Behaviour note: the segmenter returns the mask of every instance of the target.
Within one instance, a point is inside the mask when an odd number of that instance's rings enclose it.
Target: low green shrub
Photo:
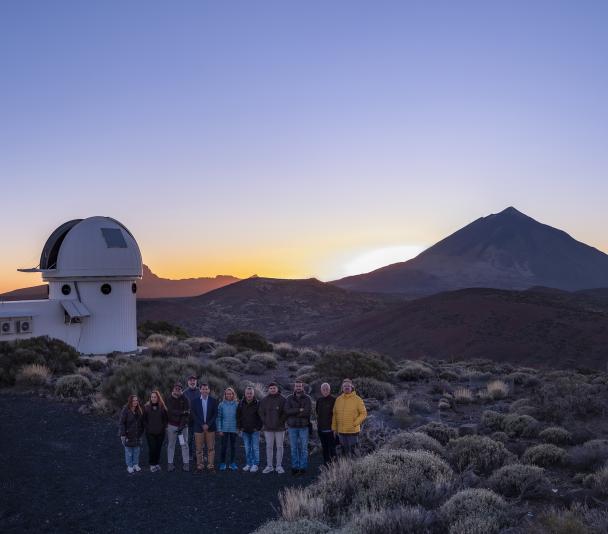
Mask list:
[[[511,414],[507,414],[503,420],[502,426],[505,433],[511,437],[523,437],[528,438],[537,436],[539,424],[536,419],[528,415]]]
[[[378,380],[374,378],[360,377],[353,380],[356,392],[363,398],[374,398],[380,400],[385,400],[395,396],[396,391],[394,386],[390,383]]]
[[[234,371],[239,371],[243,370],[244,366],[240,359],[233,357],[226,356],[226,357],[217,358],[215,361],[215,364],[229,370]]]
[[[508,513],[507,504],[504,499],[492,491],[485,489],[464,489],[455,494],[445,503],[440,507],[440,515],[445,524],[449,526],[451,533],[463,533],[481,532],[479,528],[480,524],[484,528],[483,532],[497,532],[503,527],[507,525],[508,519]]]
[[[314,364],[320,357],[319,353],[311,349],[302,349],[296,357],[296,361],[301,364]]]
[[[270,369],[274,369],[277,367],[278,363],[276,356],[272,353],[258,353],[250,356],[250,361],[255,362],[261,363],[265,368]]]
[[[545,475],[543,469],[536,466],[520,464],[510,464],[502,467],[495,471],[491,476],[488,481],[489,486],[498,493],[506,497],[521,498],[537,498],[545,496],[549,489],[549,481]]]
[[[487,410],[482,413],[481,420],[482,425],[490,430],[498,431],[502,431],[503,429],[505,414],[490,410]]]
[[[57,380],[55,386],[55,395],[66,398],[82,398],[91,392],[92,388],[89,379],[84,376],[77,374],[72,374],[68,375],[64,375]]]
[[[547,443],[551,443],[557,445],[569,444],[572,440],[572,436],[570,432],[562,427],[553,426],[544,429],[539,433],[538,438]]]
[[[377,354],[354,351],[347,351],[339,350],[325,352],[314,364],[314,370],[318,376],[334,376],[345,378],[367,377],[385,381],[388,377],[389,372],[394,365],[389,358]]]
[[[426,434],[419,432],[401,432],[394,435],[385,446],[385,448],[395,450],[426,450],[437,454],[441,456],[445,453],[444,448],[438,441]]]
[[[448,456],[452,464],[460,471],[471,469],[479,474],[487,474],[504,465],[510,463],[514,460],[514,455],[507,450],[503,443],[497,442],[487,437],[483,436],[472,435],[458,438],[449,442],[447,448]]]
[[[185,339],[189,337],[187,332],[181,327],[170,323],[166,321],[152,321],[148,320],[143,322],[138,325],[138,338],[140,342],[146,339],[153,334],[159,334],[167,336],[172,336],[179,339]]]
[[[262,363],[254,361],[249,361],[245,366],[243,370],[244,374],[257,375],[263,375],[266,371],[266,367]]]
[[[237,349],[231,345],[223,344],[218,344],[209,356],[213,359],[218,359],[224,357],[234,357],[237,353]]]
[[[503,443],[507,443],[509,439],[509,436],[504,432],[500,431],[496,431],[491,434],[490,437],[495,441]]]
[[[422,362],[418,361],[412,361],[406,360],[400,364],[395,374],[396,378],[402,381],[414,381],[431,378],[435,375],[434,370]]]
[[[430,436],[436,440],[442,445],[446,445],[449,441],[458,437],[458,433],[457,429],[441,422],[432,421],[416,429],[416,432],[422,432]]]
[[[608,457],[608,440],[596,439],[588,441],[581,445],[570,448],[566,458],[567,464],[579,471],[590,471],[599,468]]]
[[[273,352],[273,346],[259,333],[247,331],[231,333],[226,339],[226,343],[235,347],[240,350],[249,349],[260,352]]]
[[[527,448],[522,456],[522,461],[528,464],[532,464],[543,467],[549,467],[563,463],[566,456],[566,451],[552,444],[540,444]]]

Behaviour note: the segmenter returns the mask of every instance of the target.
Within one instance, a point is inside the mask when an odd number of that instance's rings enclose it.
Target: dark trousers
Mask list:
[[[235,451],[237,433],[233,432],[224,432],[221,438],[220,463],[226,463],[226,456],[228,445],[230,446],[230,459],[229,463],[234,463],[235,461],[236,449]]]
[[[188,425],[189,432],[188,433],[188,442],[190,459],[191,463],[192,463],[196,455],[195,454],[194,431],[194,422],[190,422]]]
[[[347,457],[358,456],[358,434],[344,434],[340,433],[339,437],[342,454]]]
[[[164,439],[164,433],[160,434],[151,434],[147,433],[146,436],[148,445],[149,453],[149,465],[159,465],[162,446]]]
[[[324,464],[327,464],[336,458],[336,441],[334,437],[333,431],[329,430],[330,431],[318,431],[318,433],[322,447]]]

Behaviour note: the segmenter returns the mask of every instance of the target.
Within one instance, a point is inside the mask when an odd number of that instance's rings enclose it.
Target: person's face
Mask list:
[[[329,396],[330,392],[330,386],[327,384],[323,384],[321,387],[321,394],[325,397]]]
[[[343,392],[348,394],[352,392],[353,388],[351,383],[345,382],[344,384],[343,382],[342,388]]]
[[[158,395],[154,392],[153,392],[150,397],[150,400],[152,404],[154,404],[158,403]]]
[[[297,393],[302,393],[304,389],[304,386],[302,382],[296,382],[294,385],[294,392]]]
[[[203,397],[207,397],[209,395],[210,391],[210,389],[208,385],[202,385],[200,389],[201,394]]]
[[[197,382],[197,380],[193,378],[192,378],[188,380],[188,386],[193,389],[196,388]]]
[[[225,392],[225,396],[226,400],[230,401],[234,399],[234,393],[230,390],[226,390]]]
[[[273,385],[268,388],[269,394],[274,395],[278,393],[278,387],[275,385]]]
[[[134,397],[132,400],[132,407],[136,408],[139,404],[139,402],[138,397]]]
[[[253,400],[254,396],[254,391],[249,389],[248,388],[245,392],[245,397],[248,402],[250,402]]]
[[[176,397],[178,397],[182,395],[182,388],[178,386],[174,386],[172,394]]]

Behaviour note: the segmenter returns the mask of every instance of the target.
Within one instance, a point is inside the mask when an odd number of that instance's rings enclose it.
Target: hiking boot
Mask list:
[[[251,467],[252,466],[246,465],[243,467],[243,471],[249,471]]]
[[[263,471],[263,474],[267,474],[273,472],[274,470],[272,466],[266,466]]]
[[[189,463],[185,463],[187,464],[183,464],[183,471],[187,472],[190,471]]]
[[[134,470],[133,468],[129,466],[128,468],[127,466],[127,470],[129,474],[131,474],[135,471]]]
[[[275,469],[278,474],[284,474],[285,471],[284,471],[283,467],[279,465],[279,466],[275,467],[277,468]]]
[[[167,467],[167,471],[171,472],[175,470],[175,467],[173,463],[169,463]]]
[[[252,467],[251,465],[250,472],[253,473],[254,473],[258,471],[258,467],[257,465],[253,465]]]
[[[238,469],[238,467],[236,463],[231,463],[229,467],[231,471],[237,471]]]

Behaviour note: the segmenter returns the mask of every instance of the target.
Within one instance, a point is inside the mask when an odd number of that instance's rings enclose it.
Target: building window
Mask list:
[[[110,294],[112,290],[111,285],[106,283],[101,286],[101,290],[102,294],[106,295]]]
[[[64,284],[61,289],[62,294],[66,296],[70,294],[71,292],[71,286],[68,284]]]
[[[106,243],[108,248],[127,248],[127,244],[122,233],[121,229],[111,228],[101,228],[101,231]]]
[[[136,294],[137,290],[137,285],[136,283],[132,283],[132,287],[131,287],[133,295],[134,294]]]

